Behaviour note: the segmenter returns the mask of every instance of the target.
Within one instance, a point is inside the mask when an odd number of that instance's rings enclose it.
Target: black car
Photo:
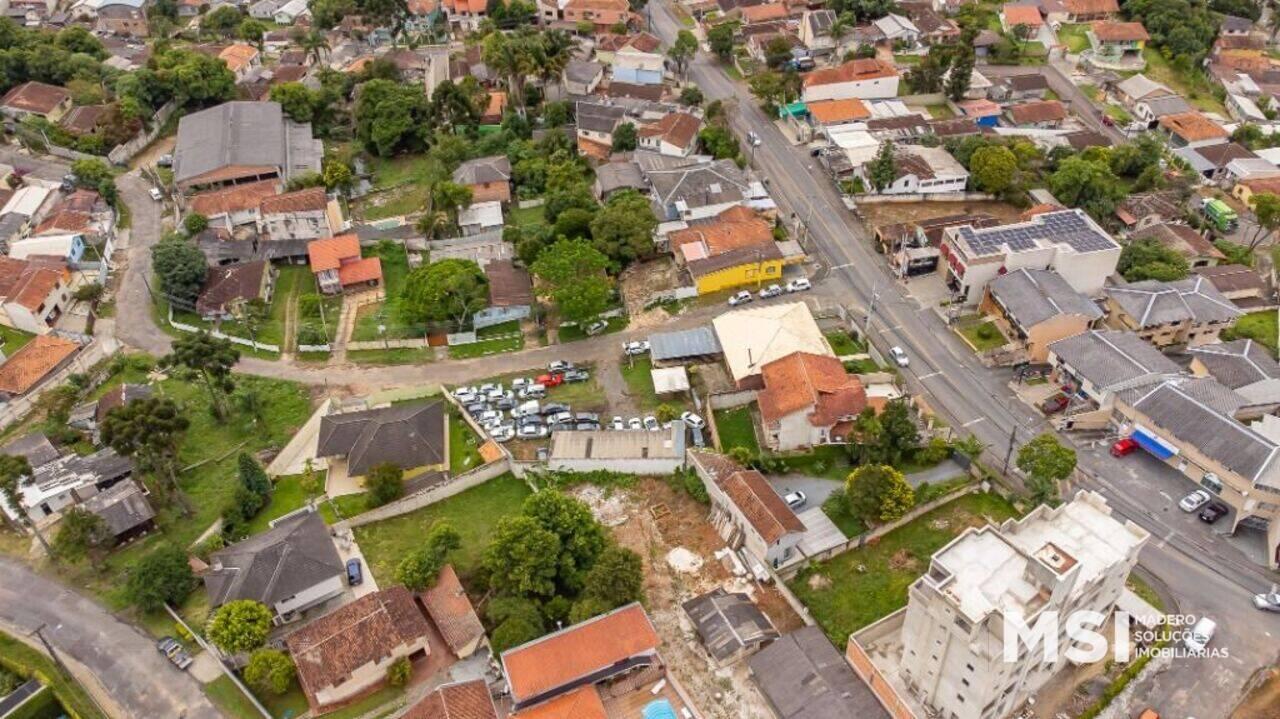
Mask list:
[[[547,403],[541,407],[541,414],[544,416],[548,416],[563,412],[567,412],[570,411],[570,407],[562,403]]]
[[[555,432],[574,431],[578,429],[573,423],[563,422],[562,422],[551,425],[548,431]]]
[[[350,586],[356,586],[362,584],[363,580],[362,571],[362,566],[359,558],[352,558],[346,562],[346,570],[348,582]]]
[[[515,399],[506,397],[501,397],[494,402],[494,408],[500,410],[510,410],[517,406],[517,402]]]
[[[1229,513],[1229,509],[1225,504],[1215,501],[1208,504],[1198,515],[1201,520],[1207,523],[1212,524],[1222,517]]]
[[[576,430],[581,431],[592,431],[599,430],[601,427],[598,422],[579,420],[575,426]]]

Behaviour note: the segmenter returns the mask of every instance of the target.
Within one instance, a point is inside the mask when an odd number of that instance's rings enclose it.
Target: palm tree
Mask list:
[[[497,31],[488,35],[483,42],[482,57],[486,65],[495,71],[505,76],[509,95],[508,101],[522,116],[524,113],[523,92],[526,79],[535,69],[534,54],[531,50],[533,36],[526,32],[509,35]]]
[[[39,528],[32,520],[20,502],[19,486],[32,480],[33,474],[29,461],[25,457],[18,455],[0,455],[0,494],[15,514],[17,524],[31,529],[39,541],[48,556],[52,559],[56,558],[48,543]]]
[[[540,37],[541,52],[539,57],[540,63],[540,74],[543,80],[544,86],[553,78],[562,83],[563,77],[563,72],[572,58],[573,52],[576,46],[576,41],[562,30],[554,29],[543,33]]]
[[[296,40],[301,49],[305,51],[314,64],[319,64],[324,56],[329,52],[330,48],[326,35],[322,32],[314,29],[299,36]]]

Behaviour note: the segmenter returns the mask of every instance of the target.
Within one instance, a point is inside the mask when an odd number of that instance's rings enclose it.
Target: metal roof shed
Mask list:
[[[714,331],[709,327],[699,327],[688,330],[650,334],[649,339],[651,347],[651,359],[656,363],[660,362],[714,356],[722,353],[722,349]]]

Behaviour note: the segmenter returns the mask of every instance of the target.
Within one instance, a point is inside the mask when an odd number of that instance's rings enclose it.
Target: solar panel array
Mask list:
[[[1010,252],[1025,252],[1041,246],[1042,242],[1067,245],[1077,252],[1092,252],[1110,249],[1117,246],[1113,238],[1093,227],[1076,209],[1058,212],[1041,214],[1028,222],[977,230],[967,226],[959,229],[959,233],[969,246],[976,257],[1001,253],[1004,246],[1008,247]]]

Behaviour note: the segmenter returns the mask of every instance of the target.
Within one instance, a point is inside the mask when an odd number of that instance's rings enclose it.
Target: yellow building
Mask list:
[[[782,269],[785,262],[784,254],[773,237],[773,227],[771,222],[750,208],[735,206],[712,218],[692,222],[688,228],[672,232],[668,238],[676,262],[688,271],[700,295],[742,287],[757,288],[776,282],[782,277]]]

